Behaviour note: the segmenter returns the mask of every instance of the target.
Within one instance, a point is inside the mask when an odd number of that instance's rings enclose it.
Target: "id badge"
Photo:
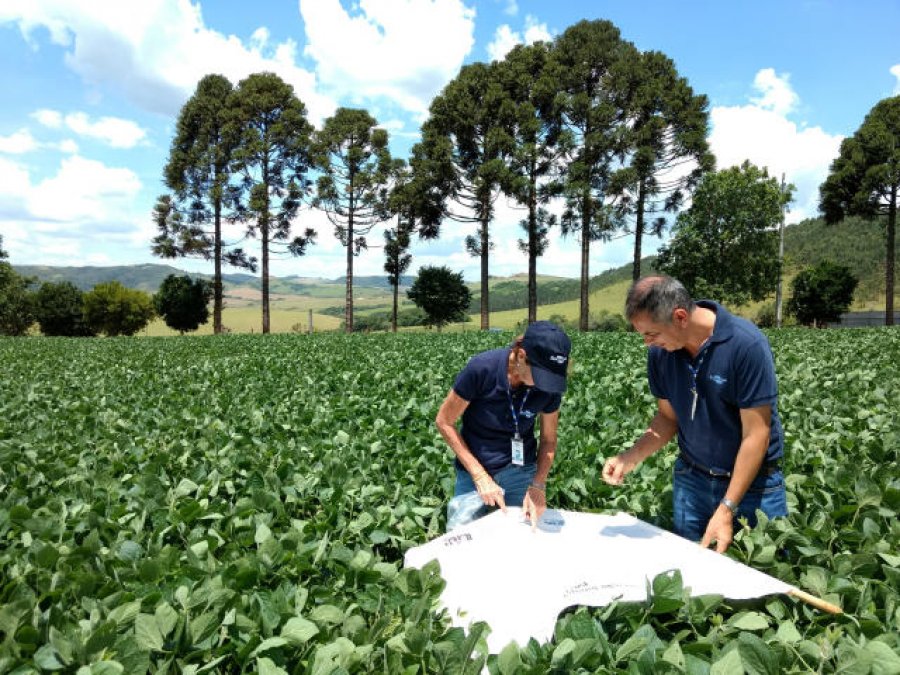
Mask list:
[[[518,436],[511,439],[511,444],[512,464],[520,466],[524,464],[524,443],[522,438]]]

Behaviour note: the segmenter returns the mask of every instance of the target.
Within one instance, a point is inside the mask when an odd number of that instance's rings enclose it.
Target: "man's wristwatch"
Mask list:
[[[738,508],[738,504],[726,497],[723,497],[720,502],[723,505],[731,511],[732,515],[736,515]]]

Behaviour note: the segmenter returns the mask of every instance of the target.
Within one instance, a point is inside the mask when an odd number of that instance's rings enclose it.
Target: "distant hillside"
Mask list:
[[[74,267],[66,267],[14,265],[14,269],[21,275],[35,277],[41,282],[56,282],[69,281],[81,290],[88,291],[98,284],[116,280],[127,287],[155,293],[166,277],[171,274],[181,275],[190,274],[171,266],[160,264],[143,264],[141,265],[98,267],[94,266]],[[190,273],[191,278],[206,276]]]
[[[849,267],[859,281],[855,296],[855,302],[879,300],[883,298],[885,274],[885,227],[883,221],[868,221],[853,217],[833,225],[827,225],[822,218],[809,219],[785,228],[785,264],[787,275],[792,276],[804,268],[818,263],[826,259]],[[896,259],[900,264],[900,255]]]
[[[144,264],[140,265],[100,267],[96,266],[68,267],[14,265],[15,271],[25,276],[35,277],[41,282],[54,282],[69,281],[82,290],[89,290],[99,283],[117,281],[127,287],[154,293],[169,274],[188,275],[193,278],[213,279],[211,274],[186,272],[166,264]],[[334,279],[322,279],[294,276],[274,277],[270,278],[270,290],[273,294],[300,295],[319,295],[323,286],[334,286],[344,290],[345,276]],[[242,288],[261,289],[260,277],[244,273],[227,273],[222,275],[225,289]],[[353,279],[356,288],[388,289],[389,285],[385,276],[361,276]],[[410,286],[414,279],[410,276],[402,276],[401,286]]]

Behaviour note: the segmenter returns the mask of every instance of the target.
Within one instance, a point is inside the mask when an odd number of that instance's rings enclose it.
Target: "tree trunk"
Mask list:
[[[637,282],[641,275],[642,236],[644,232],[644,222],[645,200],[644,181],[641,179],[638,186],[637,211],[636,215],[635,238],[632,277],[633,282]]]
[[[490,329],[489,306],[489,237],[488,223],[487,219],[483,218],[480,225],[481,251],[481,303],[480,307],[481,319],[481,329],[486,330]]]
[[[213,284],[214,294],[213,321],[213,332],[217,335],[222,333],[223,288],[222,287],[222,246],[221,223],[221,200],[216,198],[214,209],[214,227],[215,231],[214,238],[214,280]]]
[[[393,297],[392,320],[392,332],[396,333],[397,331],[398,298],[399,292],[399,273],[393,278]]]
[[[589,295],[589,264],[591,221],[592,217],[589,194],[583,198],[582,207],[581,257],[580,282],[580,297],[579,330],[588,331]]]
[[[351,166],[349,176],[349,189],[348,193],[349,205],[348,212],[347,245],[346,280],[345,303],[345,333],[353,333],[353,266],[354,234],[354,214],[355,210],[354,197],[354,187],[355,171]]]
[[[888,211],[887,233],[886,240],[886,283],[885,288],[886,292],[885,307],[885,326],[894,326],[894,283],[895,261],[895,245],[898,187],[896,183],[892,188]]]
[[[537,194],[535,170],[532,161],[532,172],[530,178],[530,185],[528,201],[529,212],[528,219],[528,313],[527,323],[530,324],[536,321],[537,299],[536,265],[537,251]]]
[[[262,289],[262,333],[267,335],[270,331],[269,283],[269,238],[268,215],[268,205],[266,211],[263,215],[260,229],[262,241],[262,277],[261,281]]]
[[[353,213],[351,208],[349,215],[347,233],[347,250],[346,273],[345,310],[345,333],[353,333],[353,250],[354,245],[353,238]]]

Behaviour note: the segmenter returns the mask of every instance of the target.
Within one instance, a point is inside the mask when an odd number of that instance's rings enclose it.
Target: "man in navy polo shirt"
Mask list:
[[[627,292],[626,317],[648,345],[648,377],[651,391],[657,399],[658,410],[649,427],[630,449],[606,461],[602,473],[605,482],[616,486],[642,461],[666,445],[677,432],[680,454],[675,463],[673,486],[675,533],[724,553],[732,541],[735,517],[746,517],[751,526],[755,525],[757,508],[770,517],[787,516],[786,493],[780,463],[783,453],[783,432],[777,409],[777,384],[771,347],[765,337],[750,321],[734,316],[714,301],[693,301],[681,282],[663,275],[642,278]]]
[[[458,376],[437,414],[436,425],[455,455],[456,478],[454,496],[448,507],[448,530],[487,514],[490,507],[521,506],[534,527],[546,507],[545,484],[556,452],[559,409],[565,388],[571,343],[564,331],[550,321],[539,321],[531,324],[512,346],[486,351],[472,357]],[[534,426],[540,416],[540,443],[534,436]],[[461,417],[461,429],[456,426]]]

